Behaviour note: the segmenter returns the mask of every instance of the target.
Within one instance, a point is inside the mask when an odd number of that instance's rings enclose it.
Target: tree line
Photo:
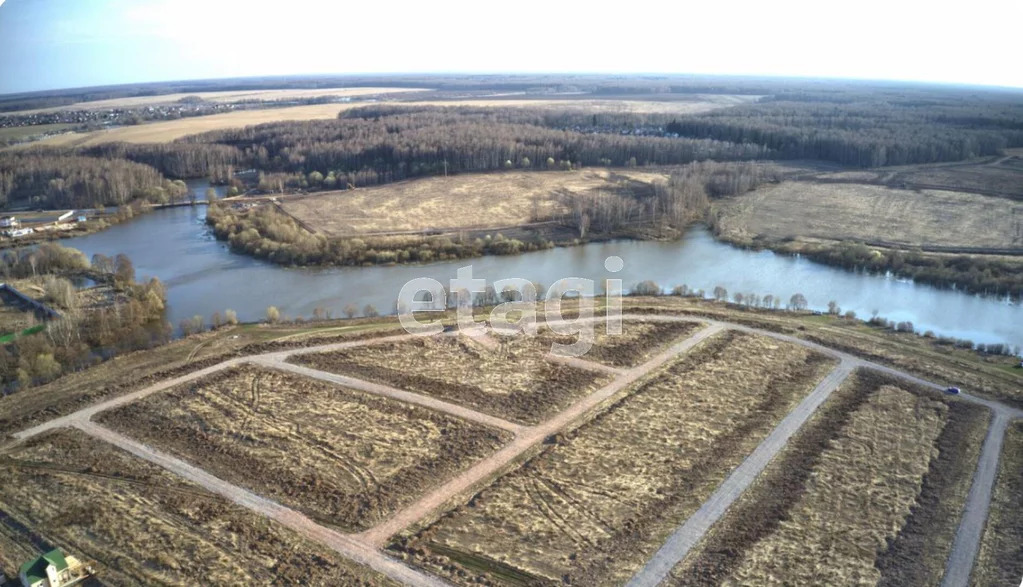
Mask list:
[[[391,182],[414,177],[515,168],[538,170],[596,166],[672,165],[707,159],[738,160],[762,158],[770,155],[769,150],[758,145],[732,143],[709,139],[677,139],[553,129],[535,124],[502,121],[490,116],[467,115],[448,109],[436,107],[367,118],[348,116],[331,121],[284,122],[207,133],[183,139],[191,143],[214,143],[238,148],[245,154],[247,164],[264,171],[290,174],[296,182],[309,184],[311,174],[335,178],[335,185],[341,187]]]
[[[111,159],[33,150],[27,151],[0,152],[0,207],[15,201],[26,202],[33,206],[49,208],[86,208],[124,205],[138,198],[161,198],[179,192],[184,184],[176,185],[166,179],[155,168],[122,159]]]

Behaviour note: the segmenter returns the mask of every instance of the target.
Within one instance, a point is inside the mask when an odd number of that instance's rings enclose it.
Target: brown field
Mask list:
[[[623,333],[616,335],[609,335],[601,322],[596,324],[592,347],[580,358],[619,368],[634,367],[652,358],[656,354],[681,339],[687,338],[705,326],[694,322],[654,322],[630,321],[623,324]],[[537,341],[543,348],[550,348],[552,343],[571,344],[577,339],[573,336],[557,335],[544,327],[538,334]]]
[[[352,104],[316,104],[310,105],[276,108],[247,110],[134,125],[84,133],[68,133],[46,138],[39,141],[18,145],[13,148],[26,148],[36,146],[86,146],[110,142],[146,143],[151,142],[169,142],[188,135],[230,128],[237,128],[264,123],[295,120],[311,120],[334,119],[341,110],[355,106]]]
[[[719,202],[718,228],[727,240],[748,241],[758,236],[776,239],[803,237],[831,240],[877,241],[905,246],[924,245],[988,248],[1023,248],[1023,202],[969,193],[932,190],[911,191],[866,184],[784,182]]]
[[[661,544],[665,537],[700,506],[719,484],[835,364],[829,359],[801,347],[731,330],[711,338],[639,385],[635,391],[580,428],[551,439],[544,451],[418,533],[398,539],[392,546],[413,561],[460,584],[622,584]]]
[[[647,171],[612,171],[596,167],[579,171],[542,173],[519,171],[426,178],[355,190],[318,193],[309,197],[286,198],[281,201],[284,210],[318,232],[332,237],[384,232],[409,232],[433,230],[519,226],[566,211],[557,196],[621,189],[636,183],[649,184],[655,180],[667,178],[667,174]]]
[[[0,496],[0,570],[14,578],[19,564],[53,545],[84,561],[94,561],[101,584],[122,585],[187,584],[239,584],[392,585],[389,580],[295,534],[289,530],[129,454],[75,430],[63,430],[33,439],[0,457],[3,486]]]
[[[997,481],[993,494],[990,512],[970,584],[978,587],[993,585],[1014,585],[1023,578],[1023,421],[1016,421],[1008,427],[1004,441]]]
[[[799,433],[690,555],[672,571],[670,585],[750,585],[827,584],[936,585],[940,581],[986,430],[988,413],[982,408],[948,400],[932,392],[912,389],[867,370],[853,374]]]
[[[323,104],[276,108],[248,110],[156,122],[85,133],[67,133],[19,146],[82,146],[119,141],[135,143],[156,142],[169,142],[185,136],[211,131],[280,121],[334,119],[341,110],[362,106],[364,102],[339,104]],[[429,106],[537,107],[564,108],[577,108],[598,112],[676,113],[681,114],[700,112],[745,103],[752,100],[756,96],[705,96],[689,101],[577,100],[526,99],[488,100],[418,101],[401,103]]]
[[[387,384],[401,389],[436,397],[519,423],[535,424],[566,408],[577,399],[599,388],[608,378],[600,374],[549,361],[545,357],[549,347],[541,344],[538,338],[516,337],[490,348],[464,337],[431,337],[396,343],[379,344],[356,349],[293,356],[289,360],[312,368]]]
[[[501,446],[503,437],[496,432],[429,410],[273,370],[246,366],[225,371],[103,414],[101,421],[126,434],[183,458],[230,482],[294,508],[320,522],[350,530],[364,530],[415,499],[424,490]]]
[[[222,91],[166,94],[151,96],[141,96],[82,102],[62,106],[16,112],[16,114],[28,114],[49,113],[76,110],[122,109],[156,105],[170,105],[186,97],[197,96],[208,102],[227,103],[243,101],[271,101],[300,99],[322,97],[348,97],[395,93],[430,91],[417,88],[375,87],[352,87],[344,88],[254,90]]]
[[[1023,149],[1006,149],[1006,156],[960,162],[887,167],[874,170],[848,171],[821,174],[816,176],[823,180],[859,181],[884,184],[894,187],[919,188],[942,188],[950,190],[981,193],[1018,199],[1023,198]]]
[[[691,298],[664,296],[656,298],[625,298],[626,313],[678,313],[698,317],[717,318],[802,338],[910,373],[939,384],[959,386],[973,394],[1005,402],[1023,409],[1023,369],[1015,368],[1019,361],[1012,357],[981,355],[971,351],[940,344],[934,339],[872,327],[861,321],[829,316],[818,316],[781,311],[738,309],[734,306]]]

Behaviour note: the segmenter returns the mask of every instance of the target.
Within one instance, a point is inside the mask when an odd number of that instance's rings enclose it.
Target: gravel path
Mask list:
[[[440,509],[493,478],[549,436],[565,429],[647,374],[721,330],[730,329],[758,334],[810,348],[841,360],[840,365],[820,383],[732,473],[692,517],[679,527],[651,560],[633,578],[629,585],[654,585],[663,579],[742,493],[798,429],[852,370],[865,367],[937,390],[944,386],[789,335],[704,318],[625,314],[622,319],[658,322],[700,322],[710,325],[634,369],[617,369],[582,360],[564,360],[575,367],[602,370],[615,376],[614,381],[538,426],[526,427],[444,401],[369,382],[286,363],[289,356],[407,340],[417,335],[407,334],[283,350],[228,360],[94,405],[13,434],[17,442],[57,428],[76,427],[172,471],[238,503],[286,525],[356,561],[373,568],[402,583],[413,585],[444,585],[443,581],[415,570],[387,556],[378,550],[392,535],[435,514]],[[245,363],[253,363],[289,371],[433,409],[516,434],[514,441],[453,478],[379,525],[360,534],[346,535],[318,525],[303,515],[230,484],[192,466],[91,422],[93,415],[139,400],[151,394]],[[962,393],[956,398],[990,408],[994,416],[986,438],[949,559],[943,583],[944,587],[967,586],[989,509],[1004,432],[1010,420],[1023,418],[1023,411],[997,402]],[[589,321],[602,322],[603,317],[593,317]]]

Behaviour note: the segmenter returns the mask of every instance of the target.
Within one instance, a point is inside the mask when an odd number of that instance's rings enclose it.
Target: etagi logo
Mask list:
[[[456,313],[458,331],[471,335],[494,333],[506,336],[535,336],[538,332],[537,308],[542,299],[542,317],[547,327],[557,335],[577,337],[570,345],[553,341],[551,352],[560,356],[575,357],[585,355],[592,346],[597,322],[594,318],[595,287],[594,280],[576,277],[562,278],[553,283],[541,298],[534,283],[524,278],[508,278],[495,281],[489,287],[486,279],[474,277],[472,264],[458,269],[447,290],[439,280],[425,277],[415,278],[405,283],[398,296],[397,307],[399,320],[405,330],[411,334],[429,336],[441,333],[444,328],[439,322],[423,323],[416,319],[415,312],[442,312],[454,305]],[[606,311],[605,328],[608,335],[622,334],[622,279],[605,279],[604,286]],[[488,322],[477,322],[473,316],[473,306],[480,301],[495,301],[504,300],[491,310]],[[578,299],[578,316],[569,320],[562,315],[562,303],[565,298]],[[624,262],[620,257],[610,255],[603,264],[610,274],[623,270]]]

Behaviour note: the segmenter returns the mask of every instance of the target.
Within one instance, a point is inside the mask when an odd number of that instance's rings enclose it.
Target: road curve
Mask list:
[[[229,483],[183,461],[92,422],[77,419],[73,426],[90,435],[120,448],[136,456],[159,466],[214,493],[222,496],[241,506],[273,520],[295,531],[306,538],[322,543],[343,556],[358,563],[369,567],[405,585],[436,587],[447,586],[446,582],[417,570],[387,556],[378,550],[353,538],[317,524],[303,514]]]
[[[387,520],[359,535],[362,540],[377,546],[383,546],[392,535],[429,516],[455,497],[463,494],[481,482],[496,474],[522,454],[541,443],[546,438],[561,431],[619,392],[675,357],[722,330],[722,326],[708,326],[659,354],[649,361],[626,372],[601,389],[587,396],[543,423],[526,429],[511,442],[495,453],[466,470]]]
[[[698,316],[623,314],[622,320],[662,322],[696,322],[710,325],[635,369],[619,370],[616,380],[539,426],[527,428],[450,404],[442,406],[427,404],[422,396],[390,388],[380,393],[517,433],[513,442],[378,526],[360,535],[342,535],[314,524],[307,519],[297,522],[311,537],[320,535],[332,545],[338,536],[366,550],[354,560],[361,561],[376,550],[391,535],[429,515],[454,497],[493,474],[549,435],[559,431],[647,373],[711,335],[726,328],[758,334],[810,348],[842,360],[841,365],[798,406],[797,411],[844,369],[863,368],[871,369],[933,389],[945,389],[942,385],[793,336]],[[1001,443],[1009,420],[1023,418],[1023,410],[994,401],[962,393],[956,399],[988,407],[994,415],[973,480],[964,513],[949,557],[944,586],[966,585],[977,553],[995,479]],[[144,398],[153,393],[247,362],[253,362],[279,368],[289,356],[407,340],[421,335],[402,334],[276,351],[232,359],[113,398],[13,434],[15,443],[56,428],[75,426],[97,436],[115,434],[90,422],[95,414]],[[669,553],[684,555],[709,527],[707,522],[721,503],[713,504],[717,491],[694,516],[701,516],[691,524],[687,520],[633,580],[641,581],[643,576],[656,576],[670,560]],[[757,450],[776,451],[781,447],[763,446],[777,434],[783,445],[792,436],[785,419],[731,476],[742,475],[761,470]],[[348,378],[311,370],[312,376],[361,389],[377,385]],[[387,563],[374,559],[380,570],[394,564],[401,566],[395,572],[404,577],[405,571],[417,573],[393,559],[383,557]],[[121,447],[136,446],[151,456],[158,453],[124,437],[120,437]],[[729,477],[719,490],[729,494],[728,484],[734,489],[747,482]],[[603,316],[574,321],[602,321]],[[298,366],[288,364],[283,368],[298,371]],[[426,575],[426,580],[440,581]],[[209,475],[208,480],[221,481]]]
[[[853,361],[843,361],[810,392],[742,462],[701,506],[668,539],[652,558],[629,580],[628,587],[653,587],[665,579],[671,571],[703,537],[755,480],[771,461],[786,445],[789,440],[857,366]]]

